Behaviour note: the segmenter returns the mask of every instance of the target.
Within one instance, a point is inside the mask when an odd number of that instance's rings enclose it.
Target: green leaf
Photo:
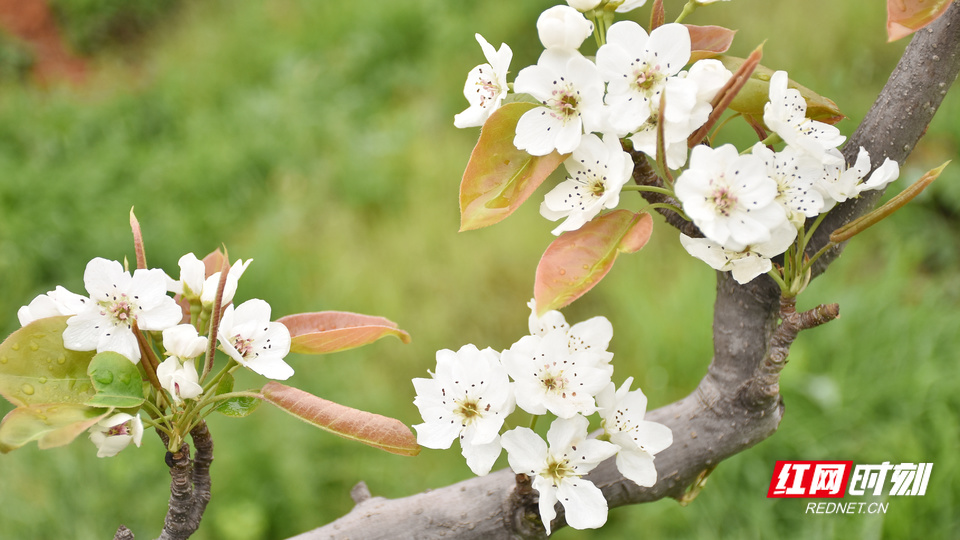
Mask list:
[[[222,401],[214,410],[229,417],[237,418],[241,418],[250,414],[260,406],[262,400],[248,396],[238,396]],[[234,377],[228,373],[220,380],[216,388],[216,395],[226,394],[232,392],[234,387]]]
[[[775,71],[762,65],[758,65],[742,89],[733,100],[729,107],[737,112],[757,118],[762,119],[765,105],[769,100],[769,81]],[[800,91],[801,95],[807,103],[807,117],[825,123],[834,124],[845,118],[833,101],[790,79],[788,83],[788,88],[794,88]],[[735,72],[745,59],[726,55],[716,57],[730,70]]]
[[[405,344],[410,343],[411,339],[408,333],[399,329],[397,324],[385,318],[346,312],[328,311],[320,312],[296,314],[283,317],[277,320],[288,328],[292,337],[291,352],[309,354],[326,354],[350,349],[371,343],[384,337],[391,336],[397,337]]]
[[[635,214],[626,210],[618,210],[603,215],[590,221],[577,230],[564,233],[547,248],[537,268],[534,294],[539,316],[550,310],[566,306],[595,286],[611,269],[619,253],[632,253],[641,249],[651,237],[653,224],[652,219],[648,213]]]
[[[706,58],[713,58],[727,51],[732,44],[736,31],[719,26],[701,26],[685,24],[690,34],[691,42],[691,55],[690,62],[694,62]]]
[[[911,34],[917,30],[931,23],[942,15],[951,4],[952,0],[887,0],[887,22],[888,42],[894,41]]]
[[[115,352],[103,352],[94,356],[89,365],[87,372],[96,391],[95,395],[85,403],[89,406],[127,408],[137,407],[144,401],[143,386],[139,368],[123,355]]]
[[[301,390],[275,382],[269,382],[261,390],[265,400],[273,404],[292,415],[306,422],[336,435],[396,454],[411,456],[418,455],[420,448],[411,430],[399,420],[347,407],[318,397]]]
[[[495,224],[513,213],[560,164],[567,156],[553,152],[545,156],[533,156],[515,147],[513,143],[517,124],[523,114],[537,106],[533,103],[516,102],[503,105],[492,114],[483,125],[480,138],[471,155],[460,186],[461,231],[476,229]]]
[[[82,404],[88,401],[95,393],[86,369],[95,353],[91,351],[80,352],[64,349],[62,338],[68,316],[39,319],[16,331],[0,344],[0,395],[18,407],[35,404],[69,403]]]
[[[52,404],[39,404],[16,408],[8,413],[0,423],[0,453],[7,453],[32,441],[37,440],[40,450],[65,445],[71,442],[79,435],[110,413],[111,409],[96,408],[66,403],[56,403]]]

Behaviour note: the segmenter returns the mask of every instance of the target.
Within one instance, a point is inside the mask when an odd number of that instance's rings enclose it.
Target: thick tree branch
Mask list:
[[[686,500],[689,491],[723,459],[746,449],[776,432],[784,409],[778,393],[778,377],[787,349],[798,331],[836,317],[835,308],[826,305],[801,315],[785,310],[782,324],[777,324],[781,313],[779,289],[766,275],[740,286],[727,273],[719,273],[714,320],[714,358],[696,390],[684,399],[648,413],[647,418],[668,425],[674,432],[674,445],[655,456],[660,481],[652,488],[642,488],[622,477],[609,459],[588,475],[603,491],[611,507],[646,502],[668,497]],[[362,498],[349,514],[323,527],[296,537],[300,540],[336,538],[386,539],[399,537],[484,539],[541,538],[544,532],[537,524],[536,498],[506,469],[491,474],[401,499]],[[942,18],[915,36],[870,112],[843,150],[849,163],[853,161],[861,145],[867,148],[876,167],[887,157],[902,163],[923,133],[960,69],[960,6],[955,2]],[[815,251],[825,245],[830,232],[871,209],[881,194],[872,192],[836,207],[821,225],[810,248]],[[814,271],[818,274],[840,253],[840,248],[820,259]],[[554,523],[554,530],[563,524],[562,513]],[[640,184],[650,181],[637,177]]]

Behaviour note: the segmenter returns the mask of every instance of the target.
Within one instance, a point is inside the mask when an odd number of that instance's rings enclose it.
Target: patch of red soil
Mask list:
[[[82,83],[86,72],[86,63],[68,50],[61,37],[60,31],[52,12],[46,0],[0,0],[0,25],[10,34],[23,41],[33,50],[34,58],[33,75],[39,82],[44,83],[65,79],[74,83]]]

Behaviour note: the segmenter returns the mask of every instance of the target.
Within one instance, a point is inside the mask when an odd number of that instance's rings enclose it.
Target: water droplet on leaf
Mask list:
[[[31,342],[30,344],[30,348],[32,351],[36,351],[40,348],[39,344],[35,342]]]
[[[18,343],[14,343],[11,345],[11,349],[15,351],[19,351],[20,348],[20,344]]]
[[[31,385],[26,383],[21,386],[21,390],[23,394],[28,395],[33,395],[35,391],[34,387]]]
[[[99,371],[94,374],[94,380],[99,383],[106,385],[112,383],[114,377],[112,372],[106,371]]]
[[[45,377],[40,377],[38,380],[38,381],[40,384],[44,384],[47,382],[47,378]]]

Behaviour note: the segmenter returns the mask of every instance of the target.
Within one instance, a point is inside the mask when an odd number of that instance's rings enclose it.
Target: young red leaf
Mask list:
[[[581,296],[599,282],[609,271],[619,253],[632,253],[641,249],[651,237],[653,224],[651,216],[646,213],[635,214],[626,210],[618,210],[606,214],[589,222],[577,230],[564,233],[547,248],[537,268],[534,294],[539,315],[551,310],[566,306]]]
[[[145,269],[147,268],[145,256],[145,252],[140,225],[134,213],[133,207],[130,211],[130,223],[134,240],[135,251],[138,269]]]
[[[651,16],[649,28],[650,32],[664,24],[665,20],[665,12],[662,0],[655,0],[651,9]]]
[[[759,66],[759,62],[762,57],[762,43],[745,59],[735,68],[731,67],[724,62],[725,66],[733,72],[732,76],[718,92],[711,103],[712,110],[706,122],[692,134],[688,138],[688,146],[692,148],[700,143],[706,136],[728,107],[738,110],[733,105],[740,96],[746,84],[750,81],[755,69]]]
[[[736,31],[719,26],[700,26],[687,24],[686,26],[690,34],[691,42],[691,55],[690,62],[694,62],[701,59],[712,58],[725,52],[730,48]]]
[[[887,0],[887,22],[888,42],[894,41],[911,34],[917,30],[929,24],[941,16],[951,4],[951,0]]]
[[[292,415],[317,427],[344,438],[357,441],[398,455],[415,456],[421,451],[411,430],[399,420],[347,407],[318,397],[301,390],[275,382],[269,382],[261,389],[264,399]]]
[[[309,354],[326,354],[350,349],[368,344],[387,336],[395,336],[405,344],[411,341],[410,334],[398,328],[397,324],[385,318],[345,312],[328,311],[324,312],[303,313],[285,316],[277,320],[288,328],[292,337],[291,352]]]
[[[521,101],[503,105],[492,114],[483,125],[480,138],[469,159],[460,187],[461,231],[476,229],[495,224],[513,213],[560,164],[566,156],[553,152],[545,156],[533,156],[515,147],[513,143],[517,124],[522,115],[538,105]]]

